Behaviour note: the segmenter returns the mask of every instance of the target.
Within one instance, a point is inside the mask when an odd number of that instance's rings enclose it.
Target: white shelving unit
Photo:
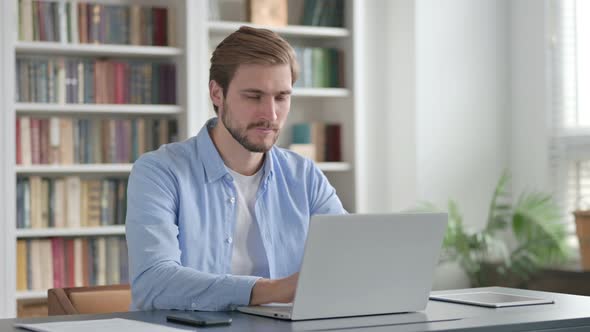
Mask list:
[[[322,171],[327,172],[346,172],[352,170],[352,167],[350,163],[344,162],[319,162],[321,163],[317,163],[317,165]]]
[[[58,113],[61,114],[102,114],[119,115],[123,114],[130,115],[177,115],[183,112],[182,106],[174,105],[132,105],[110,104],[57,104],[35,103],[15,103],[14,109],[17,113],[38,114]]]
[[[70,44],[54,42],[24,42],[20,41],[15,43],[15,53],[20,54],[62,55],[85,56],[112,56],[133,57],[156,58],[167,58],[182,55],[182,49],[174,47],[150,46],[115,45],[93,44]]]
[[[328,27],[300,26],[294,25],[283,27],[274,27],[251,24],[247,22],[215,21],[208,22],[209,31],[218,34],[228,34],[240,28],[240,26],[247,25],[258,28],[265,28],[270,29],[286,37],[302,37],[325,38],[345,38],[350,36],[350,31],[345,28]]]
[[[132,164],[73,164],[71,165],[30,165],[24,166],[20,165],[16,166],[16,173],[20,175],[34,174],[35,175],[67,175],[71,174],[75,175],[84,174],[113,175],[129,174],[132,168]]]
[[[116,225],[114,226],[88,227],[84,228],[58,228],[36,229],[19,229],[15,232],[18,239],[27,238],[57,237],[67,237],[90,236],[122,235],[126,234],[124,225]]]
[[[350,97],[350,90],[343,88],[294,88],[292,95],[294,97],[316,97],[320,98],[325,97],[333,97],[337,98],[342,97]]]
[[[45,299],[47,296],[47,290],[40,290],[36,291],[17,291],[15,295],[16,300],[36,300]]]
[[[125,116],[164,116],[178,118],[180,140],[196,134],[210,115],[208,88],[210,48],[226,35],[249,23],[221,17],[219,21],[207,21],[208,0],[96,0],[92,2],[128,4],[135,3],[173,7],[176,11],[176,46],[172,47],[72,44],[41,42],[23,42],[17,40],[18,0],[0,1],[1,18],[0,23],[0,115],[0,154],[4,155],[0,162],[0,184],[5,192],[0,204],[0,232],[2,240],[0,246],[0,291],[0,318],[16,316],[16,300],[41,299],[46,298],[46,291],[16,292],[16,239],[58,236],[68,237],[124,234],[124,226],[71,229],[16,229],[16,178],[20,176],[37,175],[50,177],[72,175],[104,177],[109,176],[125,176],[131,171],[131,164],[72,165],[16,165],[15,122],[18,115],[44,116],[61,115],[104,117]],[[56,105],[15,102],[15,57],[22,56],[56,55],[94,57],[145,58],[174,61],[177,66],[177,105],[92,105],[74,104]],[[295,88],[293,92],[292,107],[287,126],[300,121],[321,121],[342,124],[342,162],[318,163],[336,189],[347,210],[354,213],[358,198],[356,185],[358,176],[356,147],[358,143],[358,123],[363,121],[358,108],[363,91],[354,75],[362,70],[359,66],[359,44],[355,41],[358,12],[362,12],[363,1],[345,0],[345,28],[315,27],[293,25],[285,27],[266,27],[277,32],[295,45],[308,45],[312,47],[334,47],[344,50],[346,88]],[[283,136],[288,136],[290,132],[286,126]],[[246,0],[236,0],[245,4]]]

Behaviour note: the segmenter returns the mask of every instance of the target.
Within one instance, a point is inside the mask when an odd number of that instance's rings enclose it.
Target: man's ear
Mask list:
[[[212,102],[218,109],[222,107],[223,103],[223,89],[216,81],[212,80],[209,82],[209,86],[210,98]]]

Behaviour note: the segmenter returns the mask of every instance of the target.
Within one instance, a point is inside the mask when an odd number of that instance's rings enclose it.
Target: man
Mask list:
[[[289,113],[291,89],[298,75],[298,67],[292,47],[283,39],[269,30],[242,27],[219,44],[211,59],[209,93],[218,117],[209,120],[197,135],[183,142],[164,145],[156,151],[145,154],[135,163],[129,179],[126,230],[129,253],[133,309],[229,310],[241,305],[293,301],[310,216],[317,214],[339,214],[346,213],[332,186],[313,162],[274,145]]]

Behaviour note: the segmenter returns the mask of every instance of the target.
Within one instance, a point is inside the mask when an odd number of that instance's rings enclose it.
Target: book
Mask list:
[[[66,285],[69,287],[75,287],[75,266],[74,239],[68,238],[63,241],[64,246],[65,260],[65,265]]]
[[[79,177],[71,176],[65,178],[65,181],[67,193],[67,200],[66,207],[67,205],[66,218],[66,227],[75,228],[81,226],[80,216],[81,202],[81,182]]]
[[[62,288],[68,286],[66,278],[66,266],[64,248],[64,238],[52,238],[51,240],[53,261],[53,287],[58,288]]]
[[[101,194],[102,186],[100,180],[89,180],[82,182],[86,183],[87,193],[86,191],[87,199],[87,203],[86,218],[87,226],[92,227],[97,227],[101,225]]]
[[[42,182],[41,177],[37,176],[32,176],[29,178],[30,188],[30,212],[31,228],[43,228],[42,215],[42,194]]]
[[[54,186],[54,195],[55,207],[53,211],[54,217],[53,215],[54,223],[53,227],[58,228],[63,228],[67,225],[66,221],[67,201],[66,183],[63,178],[55,179]]]
[[[21,129],[20,122],[20,118],[16,118],[16,123],[15,127],[16,135],[16,163],[18,164],[22,164],[22,156],[21,137],[20,131]]]
[[[304,3],[303,16],[301,21],[301,25],[323,26],[342,27],[344,22],[344,0],[305,0]]]
[[[21,151],[20,156],[21,154],[21,164],[26,165],[32,165],[32,154],[31,137],[30,122],[30,118],[26,116],[19,117],[20,131],[20,135],[16,137],[18,141],[19,139],[21,144],[17,143],[17,147],[20,147]]]
[[[83,259],[84,252],[83,247],[84,243],[82,238],[76,238],[73,240],[74,258],[73,260],[74,264],[74,284],[73,282],[74,287],[81,287],[87,285],[84,281],[84,257]]]
[[[119,239],[116,237],[108,237],[105,239],[106,243],[106,284],[120,284],[120,268]]]
[[[34,290],[40,290],[43,288],[42,273],[42,261],[41,252],[42,250],[40,240],[31,240],[30,243],[30,259],[28,260],[30,263],[30,269],[31,281],[29,289]]]
[[[94,258],[96,261],[96,265],[97,269],[94,272],[96,280],[94,285],[106,285],[107,281],[107,252],[106,239],[103,237],[99,237],[95,239],[96,249]]]
[[[331,162],[337,162],[342,161],[341,140],[341,124],[327,124],[326,127],[326,161]]]
[[[248,20],[254,24],[276,26],[286,26],[288,23],[288,7],[287,0],[248,0]]]
[[[290,144],[288,148],[292,151],[306,158],[313,160],[316,156],[316,146],[313,144]]]
[[[40,264],[36,266],[37,268],[38,278],[40,283],[36,289],[41,290],[49,289],[53,287],[53,270],[54,266],[52,253],[51,240],[49,239],[42,239],[38,240],[39,244],[38,249],[40,254],[39,255]],[[32,268],[35,269],[35,266]]]
[[[27,240],[17,240],[17,276],[16,280],[17,284],[17,290],[22,291],[29,289],[27,283],[27,267],[29,263],[27,253]]]

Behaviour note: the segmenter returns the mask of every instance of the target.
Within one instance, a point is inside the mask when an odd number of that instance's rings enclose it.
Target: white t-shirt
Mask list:
[[[255,211],[256,194],[259,188],[263,172],[260,170],[255,174],[251,176],[246,176],[238,173],[228,168],[229,172],[233,177],[237,195],[236,200],[236,223],[234,231],[231,268],[234,275],[247,275],[268,277],[269,273],[268,268],[268,263],[259,228],[256,220]]]

